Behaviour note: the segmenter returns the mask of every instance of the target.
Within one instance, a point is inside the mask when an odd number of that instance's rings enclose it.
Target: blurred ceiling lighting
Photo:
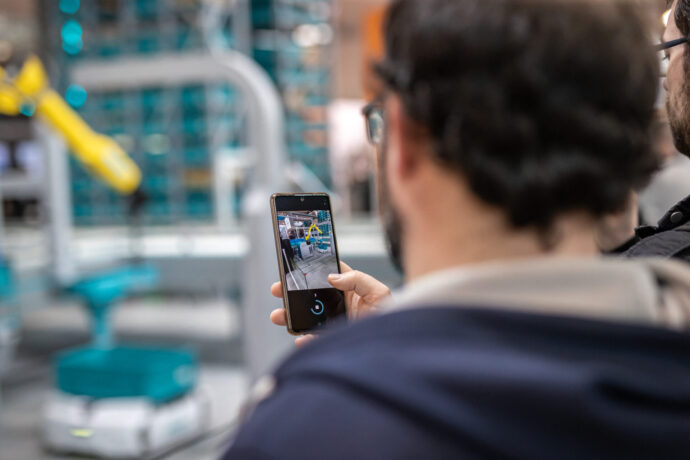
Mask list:
[[[333,31],[330,25],[326,24],[303,24],[294,29],[292,36],[293,41],[300,47],[310,47],[328,45],[333,39]]]
[[[65,52],[72,55],[77,54],[82,50],[83,44],[82,38],[83,34],[83,30],[80,23],[72,19],[65,21],[61,31],[61,35],[63,42],[63,48]]]
[[[68,103],[74,108],[81,108],[85,103],[87,99],[87,93],[85,89],[80,85],[72,84],[66,89],[65,94],[65,98]]]
[[[669,9],[663,13],[661,17],[661,20],[664,26],[667,26],[670,15],[672,10],[670,9]]]

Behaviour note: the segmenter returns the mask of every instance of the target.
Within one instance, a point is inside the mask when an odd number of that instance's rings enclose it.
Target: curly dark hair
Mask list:
[[[678,0],[677,4],[673,13],[676,24],[681,33],[686,36],[690,34],[690,0]],[[667,0],[667,7],[672,6],[674,0]]]
[[[678,0],[678,1],[673,12],[675,23],[681,33],[686,36],[690,35],[690,0]],[[685,45],[685,53],[683,66],[686,74],[690,74],[690,47]],[[667,0],[667,6],[671,7],[673,3],[673,0]]]
[[[649,146],[658,81],[658,62],[650,42],[645,20],[630,4],[617,1],[529,0],[395,0],[388,11],[385,26],[386,57],[375,68],[388,90],[399,94],[407,115],[428,130],[438,161],[458,172],[482,200],[503,209],[515,227],[551,228],[555,218],[566,212],[585,211],[595,217],[624,209],[631,190],[643,187],[660,164]]]

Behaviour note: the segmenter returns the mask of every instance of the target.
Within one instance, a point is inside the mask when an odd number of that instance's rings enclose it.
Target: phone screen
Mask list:
[[[277,250],[280,262],[281,279],[285,287],[289,327],[293,333],[301,333],[311,331],[345,312],[344,294],[331,286],[327,279],[329,274],[340,273],[338,254],[329,197],[323,193],[314,195],[278,195],[274,197],[274,212]]]

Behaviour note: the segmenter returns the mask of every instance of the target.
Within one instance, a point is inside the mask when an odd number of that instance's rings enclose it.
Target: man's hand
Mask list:
[[[334,287],[344,292],[347,312],[349,318],[354,319],[366,316],[376,309],[378,304],[390,296],[390,289],[385,285],[369,275],[352,269],[347,264],[341,262],[341,274],[335,274],[329,275],[328,281]],[[287,320],[285,309],[281,308],[273,311],[270,316],[271,321],[278,326],[286,326]],[[280,282],[276,282],[271,287],[271,292],[275,297],[282,298],[282,286]],[[301,346],[313,339],[314,335],[304,335],[296,339],[296,345]]]

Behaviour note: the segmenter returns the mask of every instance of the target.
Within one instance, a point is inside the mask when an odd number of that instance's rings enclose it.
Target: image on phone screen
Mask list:
[[[327,279],[329,274],[338,273],[338,263],[335,250],[330,212],[326,210],[316,210],[314,211],[287,211],[277,212],[277,216],[281,245],[281,255],[288,291],[332,288]]]
[[[288,316],[289,330],[294,333],[311,332],[329,321],[345,313],[344,294],[328,283],[328,275],[340,273],[334,225],[328,196],[323,194],[305,195],[276,195],[273,200],[275,221],[274,226],[277,253],[286,294],[284,299]]]

